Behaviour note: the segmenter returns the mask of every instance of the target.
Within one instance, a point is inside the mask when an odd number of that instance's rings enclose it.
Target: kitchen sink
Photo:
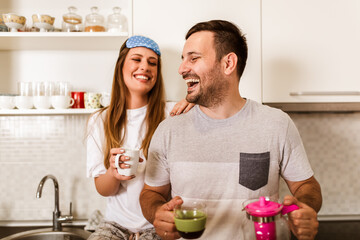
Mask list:
[[[54,232],[52,228],[44,228],[26,231],[14,234],[1,239],[2,240],[86,240],[90,235],[92,233],[85,230],[77,228],[69,228],[65,227],[60,231],[55,231]]]

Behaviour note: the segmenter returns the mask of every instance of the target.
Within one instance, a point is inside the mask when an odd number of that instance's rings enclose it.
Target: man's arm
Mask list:
[[[152,187],[146,184],[145,184],[143,189],[140,195],[140,203],[144,217],[151,223],[154,225],[157,234],[164,239],[174,239],[181,238],[175,227],[173,210],[176,205],[181,205],[183,202],[180,197],[176,197],[167,202],[167,197],[169,196],[171,185],[169,184],[163,186],[157,187]]]
[[[286,182],[292,194],[296,197],[298,201],[302,202],[313,208],[318,213],[320,209],[322,204],[322,197],[320,185],[316,179],[314,178],[316,177],[312,177],[304,181],[294,182],[286,180]]]
[[[285,196],[284,201],[284,205],[289,205],[294,204],[298,205],[300,209],[293,211],[288,214],[289,218],[289,225],[291,230],[298,239],[314,239],[318,231],[319,224],[317,218],[317,213],[320,209],[322,204],[322,198],[320,185],[314,177],[312,177],[306,180],[297,182],[286,181],[289,188],[291,192],[294,196]]]
[[[158,187],[152,187],[144,183],[144,187],[140,195],[140,203],[143,214],[146,219],[151,223],[153,223],[155,219],[155,214],[158,208],[167,202],[167,196],[169,195],[170,191],[170,184]]]

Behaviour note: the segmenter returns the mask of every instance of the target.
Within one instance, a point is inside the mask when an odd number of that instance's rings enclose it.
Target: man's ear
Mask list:
[[[234,71],[236,72],[237,65],[238,59],[236,54],[232,52],[229,53],[223,57],[222,62],[223,62],[223,66],[224,74],[229,75],[231,75]]]

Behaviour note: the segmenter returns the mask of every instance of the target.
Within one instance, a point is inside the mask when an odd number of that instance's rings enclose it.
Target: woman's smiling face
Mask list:
[[[143,47],[136,47],[130,49],[125,59],[123,67],[123,76],[125,84],[129,91],[130,95],[134,94],[137,95],[147,95],[149,91],[153,88],[157,79],[158,65],[159,58],[157,54],[153,51],[147,48]]]

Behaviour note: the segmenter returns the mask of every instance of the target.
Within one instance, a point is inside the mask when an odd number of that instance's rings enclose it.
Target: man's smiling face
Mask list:
[[[189,102],[196,103],[206,107],[210,107],[219,104],[225,93],[228,86],[227,81],[222,81],[222,76],[220,63],[217,59],[216,52],[214,46],[214,33],[207,31],[201,31],[193,34],[188,38],[184,46],[182,57],[182,63],[179,68],[179,74],[182,75],[188,87],[186,99]]]

